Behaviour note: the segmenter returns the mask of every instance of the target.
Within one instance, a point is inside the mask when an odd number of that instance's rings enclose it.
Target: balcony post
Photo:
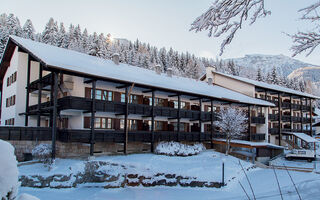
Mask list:
[[[178,95],[178,106],[177,121],[177,134],[178,132],[177,138],[177,142],[181,141],[180,140],[180,124],[181,124],[180,120],[181,122],[180,117],[181,103],[181,97],[182,96]]]
[[[127,154],[128,148],[128,101],[129,103],[128,87],[126,87],[125,90],[125,111],[124,128],[124,154]]]
[[[300,117],[301,126],[300,129],[301,127],[301,132],[303,132],[303,102],[302,104],[303,101],[301,97],[300,100],[300,115],[301,119]]]
[[[278,121],[279,131],[278,135],[279,139],[279,146],[281,146],[281,136],[282,130],[281,123],[282,119],[281,102],[282,104],[280,93],[278,93]]]
[[[95,122],[96,102],[96,80],[93,80],[92,83],[91,104],[91,126],[90,143],[90,156],[93,156],[94,154],[95,135]]]
[[[210,130],[211,138],[211,149],[213,149],[213,123],[214,119],[213,106],[213,100],[211,100],[211,126]]]
[[[37,113],[37,127],[40,127],[41,123],[41,105],[42,89],[42,78],[43,68],[42,64],[40,64],[39,69],[39,76],[38,91],[38,98]]]
[[[56,141],[57,125],[56,121],[57,117],[57,100],[58,82],[58,73],[56,72],[51,72],[54,73],[53,82],[54,80],[54,86],[53,91],[54,89],[53,96],[53,109],[52,114],[53,112],[52,129],[52,160],[54,160],[56,155]]]
[[[202,133],[201,135],[202,129],[202,114],[201,116],[202,112],[202,100],[200,97],[199,102],[199,108],[200,106],[199,111],[200,111],[199,114],[199,129],[200,127],[199,136],[199,142],[201,142],[201,137]]]
[[[310,136],[313,136],[312,129],[312,120],[313,122],[312,115],[312,111],[313,113],[312,108],[312,100],[310,97]]]
[[[251,141],[251,107],[249,104],[248,109],[248,130],[247,130],[249,138],[249,141]]]
[[[292,101],[292,95],[290,95],[290,131],[293,132],[293,116]]]
[[[28,55],[28,59],[27,72],[27,78],[26,93],[26,98],[25,113],[26,111],[25,118],[25,126],[28,126],[29,109],[29,101],[30,85],[30,74],[31,60],[30,55]],[[1,93],[2,95],[2,92]]]
[[[54,90],[54,74],[55,73],[51,72],[51,82],[50,89],[51,87],[50,92],[50,106],[53,106]],[[49,127],[52,127],[53,123],[53,114],[52,110],[50,110],[49,125]]]
[[[153,90],[152,90],[152,98],[151,103],[152,101],[151,117],[151,138],[152,136],[151,141],[151,151],[153,154],[154,150],[154,125],[155,121],[154,123],[155,119],[154,121],[155,116],[154,107],[155,91]]]

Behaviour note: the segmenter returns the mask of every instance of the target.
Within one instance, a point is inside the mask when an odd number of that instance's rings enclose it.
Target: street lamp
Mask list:
[[[226,185],[225,184],[224,177],[224,164],[226,160],[223,156],[222,161],[222,186]]]

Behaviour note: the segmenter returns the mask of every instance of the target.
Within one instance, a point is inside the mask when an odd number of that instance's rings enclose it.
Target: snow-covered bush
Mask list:
[[[0,199],[3,200],[12,200],[16,198],[18,190],[19,185],[18,178],[18,171],[16,157],[14,154],[14,147],[9,143],[2,140],[0,140],[0,193]]]
[[[156,147],[155,152],[156,154],[160,154],[172,156],[190,156],[199,154],[202,151],[206,149],[202,143],[197,143],[193,145],[188,145],[176,142],[170,141],[172,142],[160,142]]]
[[[50,164],[51,160],[50,157],[51,159],[51,146],[48,144],[40,144],[36,146],[35,146],[32,151],[32,156],[36,159],[37,159],[46,164]]]

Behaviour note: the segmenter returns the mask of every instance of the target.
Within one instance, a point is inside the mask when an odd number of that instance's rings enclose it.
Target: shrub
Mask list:
[[[51,164],[51,151],[52,153],[51,146],[48,144],[40,144],[36,146],[35,146],[33,150],[32,149],[32,154],[35,159],[37,159],[42,162],[46,164]]]
[[[199,154],[202,151],[206,149],[202,143],[197,143],[193,145],[188,145],[176,142],[171,142],[173,141],[169,142],[160,142],[157,146],[155,150],[156,155],[157,154],[160,154],[172,156],[190,156]]]

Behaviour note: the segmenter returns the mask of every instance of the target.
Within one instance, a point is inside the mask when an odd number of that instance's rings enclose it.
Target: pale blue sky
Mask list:
[[[76,24],[80,24],[82,28],[87,27],[89,32],[95,32],[111,33],[113,37],[134,40],[137,38],[143,42],[147,42],[158,47],[172,47],[179,51],[188,51],[199,56],[209,56],[215,58],[219,53],[221,39],[213,38],[208,38],[205,33],[199,33],[189,32],[190,25],[194,19],[206,10],[214,0],[120,0],[93,0],[89,1],[81,0],[56,0],[52,1],[36,0],[0,0],[0,13],[14,13],[21,21],[22,26],[26,19],[30,18],[34,24],[37,31],[42,30],[51,16],[59,22],[63,22],[67,28],[70,23]],[[226,48],[223,58],[243,57],[246,54],[270,54],[274,55],[279,54],[290,56],[291,39],[281,32],[293,33],[299,30],[305,30],[311,27],[304,23],[297,20],[299,16],[296,10],[307,6],[317,0],[266,0],[266,8],[272,10],[272,15],[265,19],[261,19],[255,24],[251,26],[245,26],[234,39],[233,43]],[[319,54],[320,50],[316,50],[313,54],[308,57],[300,55],[295,58],[314,64],[320,65],[320,58]]]

